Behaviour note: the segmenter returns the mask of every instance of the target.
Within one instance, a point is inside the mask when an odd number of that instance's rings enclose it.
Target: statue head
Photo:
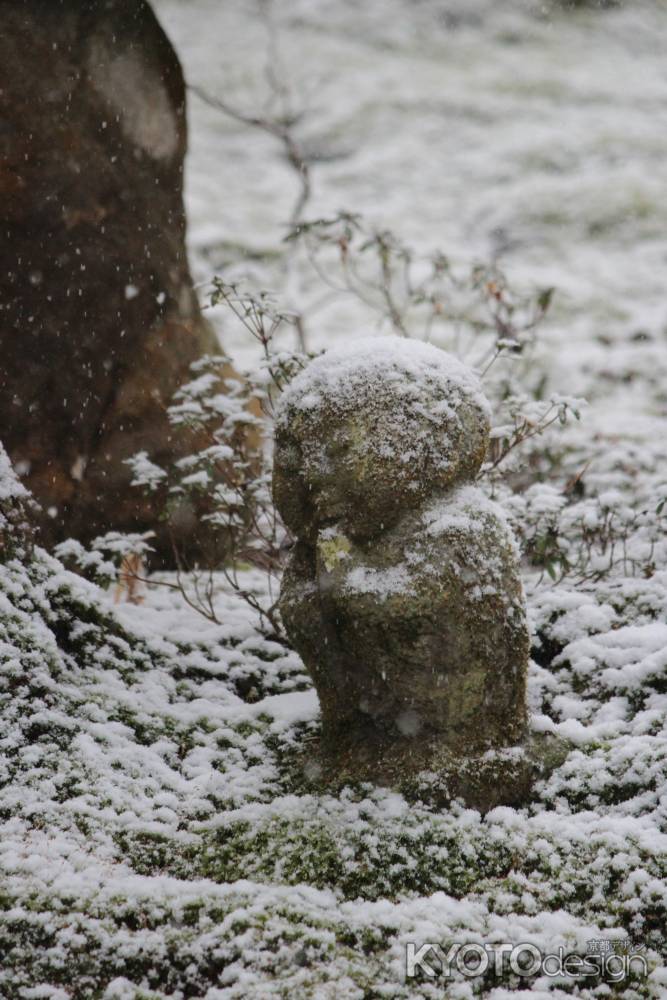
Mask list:
[[[302,538],[336,522],[355,540],[370,539],[395,524],[406,512],[478,474],[489,440],[489,409],[474,373],[449,354],[423,342],[395,337],[380,337],[358,341],[329,351],[312,361],[291,383],[280,400],[277,413],[274,470],[274,498],[289,529]]]

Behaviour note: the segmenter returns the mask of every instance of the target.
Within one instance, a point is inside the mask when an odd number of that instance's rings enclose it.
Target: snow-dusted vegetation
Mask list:
[[[406,943],[532,943],[546,953],[586,952],[589,941],[642,943],[651,975],[622,980],[622,996],[661,996],[666,984],[661,959],[665,921],[665,651],[663,578],[613,578],[601,588],[529,583],[536,644],[529,688],[536,728],[552,728],[572,741],[571,754],[524,809],[497,808],[484,817],[458,806],[439,810],[368,784],[316,793],[305,785],[301,754],[318,730],[318,704],[296,655],[260,634],[249,608],[220,589],[215,601],[222,625],[207,624],[169,591],[155,589],[144,606],[112,605],[109,597],[18,537],[0,571],[3,657],[2,939],[5,955],[0,981],[7,997],[441,996],[442,984],[404,980]],[[472,980],[455,971],[448,995],[503,994],[492,971]],[[532,990],[573,988],[576,979],[535,982]],[[497,980],[509,989],[522,980],[508,972]],[[584,992],[607,996],[595,978]],[[2,497],[13,492],[5,471]]]
[[[189,80],[246,114],[274,114],[282,99],[290,104],[311,188],[293,216],[299,185],[276,137],[191,97],[191,148],[187,188],[193,265],[224,349],[242,373],[222,391],[226,362],[202,361],[171,410],[174,430],[193,422],[210,433],[210,451],[163,470],[145,453],[134,462],[135,482],[155,498],[156,516],[185,492],[208,498],[207,523],[234,538],[241,565],[197,576],[163,574],[135,591],[114,565],[130,551],[140,561],[151,539],[107,537],[91,552],[74,543],[49,556],[32,536],[30,501],[0,449],[0,996],[20,1000],[241,1000],[276,996],[328,1000],[505,998],[522,988],[539,997],[667,997],[667,511],[665,206],[660,175],[667,151],[665,122],[667,11],[659,0],[614,5],[446,0],[248,4],[243,0],[159,0],[154,6],[177,47]],[[308,749],[319,737],[319,708],[311,680],[282,633],[274,610],[285,532],[273,515],[269,488],[271,405],[307,355],[348,338],[389,331],[429,338],[477,368],[492,406],[492,446],[476,486],[503,507],[520,545],[532,645],[527,687],[532,729],[567,740],[570,752],[522,808],[497,807],[488,813],[429,803],[427,781],[408,796],[369,784],[318,784],[308,770]],[[408,946],[488,945],[529,944],[545,955],[616,955],[618,963],[594,974],[521,973],[506,962],[473,976],[453,962],[448,976],[430,951],[427,970],[409,976]],[[210,472],[220,459],[243,471],[253,524]],[[249,337],[247,308],[259,304],[265,340]],[[235,435],[240,425],[259,431],[250,457]],[[270,286],[284,314],[251,291]],[[291,217],[302,227],[284,244]],[[337,215],[342,206],[368,221]]]

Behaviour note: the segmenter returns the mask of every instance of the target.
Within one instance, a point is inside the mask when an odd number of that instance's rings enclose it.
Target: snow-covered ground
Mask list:
[[[317,701],[297,656],[258,634],[251,613],[221,585],[216,626],[195,615],[172,591],[155,588],[142,606],[120,605],[42,555],[30,566],[0,562],[0,690],[2,777],[0,784],[0,997],[24,1000],[164,1000],[283,997],[347,1000],[404,997],[505,1000],[523,981],[512,975],[406,980],[406,944],[530,942],[546,953],[586,952],[589,941],[643,947],[650,974],[612,983],[542,975],[531,986],[535,997],[667,997],[665,942],[667,922],[667,547],[658,508],[667,491],[667,295],[667,211],[663,179],[667,148],[667,5],[639,0],[617,9],[568,11],[526,0],[274,0],[156,0],[156,8],[184,63],[187,77],[250,115],[264,111],[274,90],[265,71],[272,65],[295,111],[307,111],[296,133],[313,158],[310,218],[346,208],[394,230],[423,252],[439,247],[456,260],[497,256],[514,283],[558,288],[534,358],[551,389],[590,399],[582,420],[559,431],[543,473],[525,493],[500,495],[523,542],[536,523],[565,517],[594,529],[611,514],[631,527],[615,572],[582,582],[525,572],[534,644],[529,687],[535,725],[571,739],[573,751],[524,809],[498,808],[485,817],[459,806],[441,811],[368,786],[320,796],[302,785],[298,760],[317,731]],[[274,286],[280,299],[317,296],[303,261],[286,260],[280,242],[297,194],[296,180],[275,139],[234,122],[192,96],[186,190],[193,269],[199,283],[222,271]],[[309,346],[316,348],[376,330],[374,317],[355,300],[340,297],[308,317]],[[246,364],[252,352],[220,307],[212,313],[226,348]],[[584,495],[563,512],[563,482],[583,470]],[[9,474],[0,461],[0,547]]]
[[[589,375],[658,349],[630,338],[641,330],[660,343],[667,323],[664,274],[667,263],[667,203],[664,196],[664,164],[667,157],[667,12],[664,3],[638,0],[613,10],[560,11],[547,0],[369,0],[361,5],[350,0],[275,0],[265,3],[242,0],[159,0],[156,8],[182,59],[188,80],[250,115],[280,110],[266,72],[269,65],[288,88],[287,106],[305,115],[294,133],[315,161],[308,217],[326,216],[340,209],[360,212],[422,249],[437,247],[453,256],[487,258],[495,253],[517,281],[558,287],[550,333],[573,393],[590,387]],[[276,139],[238,124],[192,95],[190,99],[190,151],[185,178],[193,268],[198,282],[247,254],[275,253],[297,194],[297,182]],[[335,311],[312,329],[313,347],[358,334],[363,319],[347,308],[339,325]]]

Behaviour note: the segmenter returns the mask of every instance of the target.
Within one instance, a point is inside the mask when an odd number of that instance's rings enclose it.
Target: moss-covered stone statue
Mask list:
[[[280,609],[287,632],[314,679],[322,710],[322,768],[341,777],[423,788],[426,781],[443,798],[460,797],[480,810],[526,798],[542,752],[528,739],[525,691],[529,641],[516,546],[502,512],[474,483],[489,441],[489,407],[473,372],[442,350],[419,342],[397,338],[378,338],[326,352],[296,377],[282,397],[277,416],[274,486],[275,504],[297,540],[282,585]]]

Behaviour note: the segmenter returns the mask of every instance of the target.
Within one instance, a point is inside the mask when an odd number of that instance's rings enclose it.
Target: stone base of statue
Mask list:
[[[408,800],[423,802],[440,809],[457,800],[484,814],[499,805],[520,806],[530,798],[533,786],[563,762],[571,748],[566,742],[551,734],[533,734],[519,745],[468,756],[458,756],[442,746],[436,737],[429,741],[416,741],[408,737],[332,748],[319,741],[312,743],[296,762],[297,778],[311,791],[336,793],[343,787],[366,782],[400,791]]]

